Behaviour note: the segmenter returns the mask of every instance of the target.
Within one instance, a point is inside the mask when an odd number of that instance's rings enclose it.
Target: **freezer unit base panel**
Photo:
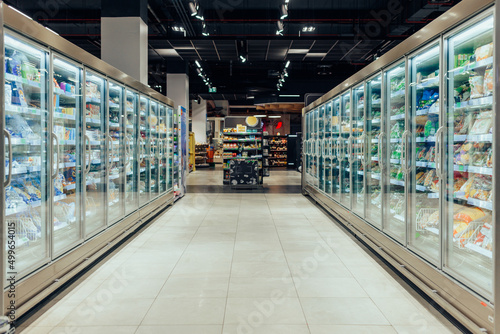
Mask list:
[[[392,239],[362,220],[354,214],[333,201],[318,190],[306,185],[303,192],[312,198],[331,215],[359,239],[369,246],[371,250],[383,258],[404,276],[439,305],[453,317],[472,332],[477,333],[485,330],[489,333],[494,333],[494,325],[492,321],[494,314],[493,307],[488,301],[473,293],[459,282],[455,280],[442,271],[430,265],[417,255],[403,247]]]
[[[142,229],[143,225],[153,222],[156,216],[173,203],[173,191],[160,197],[150,204],[127,216],[117,223],[90,239],[73,250],[53,261],[21,281],[16,287],[16,303],[17,307],[16,314],[17,318],[26,313],[51,294],[62,287],[85,269],[92,265],[115,246],[119,244],[128,237]],[[4,291],[4,300],[8,300],[8,291]]]

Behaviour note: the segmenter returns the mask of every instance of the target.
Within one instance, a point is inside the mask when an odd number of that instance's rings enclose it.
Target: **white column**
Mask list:
[[[141,17],[101,17],[101,59],[141,82],[146,85],[148,84],[148,27]]]
[[[206,133],[207,113],[207,106],[205,100],[201,99],[200,105],[196,101],[192,101],[192,129],[195,134],[195,141],[201,143],[206,143],[207,139]]]
[[[189,78],[187,74],[181,73],[175,74],[167,74],[167,97],[173,100],[176,106],[183,106],[189,113]]]

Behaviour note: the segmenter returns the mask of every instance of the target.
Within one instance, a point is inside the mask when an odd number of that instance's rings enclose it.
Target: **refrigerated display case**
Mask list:
[[[304,109],[305,168],[303,172],[303,193],[310,196],[355,235],[472,332],[495,332],[494,318],[500,317],[500,310],[493,307],[500,302],[493,292],[500,287],[494,271],[500,264],[494,245],[496,236],[496,208],[500,203],[494,196],[494,185],[499,183],[494,161],[498,158],[496,129],[500,128],[500,118],[496,117],[499,107],[495,103],[498,79],[494,72],[500,58],[495,52],[496,24],[494,17],[500,10],[490,1],[459,2],[445,17],[436,19],[424,30],[414,35]],[[335,188],[321,187],[314,183],[314,159],[323,163],[325,177],[329,158],[332,165],[332,183],[340,186],[339,195],[335,194]],[[332,145],[333,149],[315,150],[315,138],[336,138],[337,132],[334,127],[337,103],[339,107],[339,142]],[[315,128],[315,114],[325,109],[325,127]],[[339,181],[335,180],[335,155],[340,166]],[[332,126],[328,126],[330,105],[332,105]]]
[[[341,108],[340,137],[339,161],[340,167],[340,203],[346,207],[351,208],[351,165],[352,157],[350,153],[352,150],[352,139],[351,132],[352,134],[351,121],[351,104],[350,91],[341,95]]]
[[[445,163],[440,170],[446,186],[445,199],[447,228],[445,234],[447,242],[447,250],[445,260],[445,268],[485,295],[491,295],[493,291],[493,254],[494,244],[493,239],[495,216],[493,201],[493,180],[494,175],[493,154],[499,154],[494,144],[494,115],[499,113],[494,104],[494,18],[489,12],[485,17],[460,27],[445,38],[445,42],[449,51],[446,57],[447,70],[446,91],[448,96],[447,103],[447,120]]]
[[[167,117],[168,125],[167,129],[168,139],[168,165],[167,163],[168,169],[168,183],[167,190],[172,190],[174,182],[174,149],[175,145],[174,134],[175,129],[174,120],[174,110],[168,106],[167,111]]]
[[[108,98],[108,159],[107,176],[108,180],[107,184],[108,204],[108,223],[114,223],[124,215],[125,168],[126,154],[125,149],[126,145],[125,141],[126,136],[124,118],[124,87],[109,81]]]
[[[409,57],[409,110],[410,142],[406,142],[410,149],[408,160],[409,177],[408,190],[409,196],[408,203],[409,223],[410,227],[409,246],[435,264],[439,261],[441,245],[440,240],[440,231],[439,212],[440,184],[441,180],[439,170],[436,165],[439,158],[439,147],[440,119],[439,99],[440,95],[440,42],[435,42],[426,47]]]
[[[4,67],[0,75],[5,84],[0,87],[2,107],[0,122],[4,135],[0,137],[1,154],[0,171],[4,177],[4,186],[0,188],[0,207],[5,236],[9,233],[9,240],[15,243],[15,255],[11,251],[9,269],[16,281],[16,315],[20,316],[70,280],[144,225],[174,201],[172,187],[158,187],[160,175],[152,177],[155,182],[154,198],[149,197],[149,190],[139,208],[139,151],[159,165],[160,150],[149,152],[150,147],[163,145],[159,136],[151,138],[151,133],[172,133],[172,123],[165,123],[152,131],[153,119],[148,119],[149,109],[145,109],[146,117],[139,117],[140,98],[148,108],[150,104],[172,109],[172,101],[74,45],[4,4],[0,4],[0,16],[2,20],[0,39],[4,54]],[[172,159],[172,141],[165,141],[165,159]],[[144,181],[150,185],[151,164],[144,167]],[[0,304],[8,298],[6,290],[0,297]],[[7,241],[4,237],[0,246],[7,250]],[[145,138],[140,140],[139,121]]]
[[[14,271],[24,272],[41,265],[48,261],[50,253],[47,243],[47,227],[51,226],[49,218],[51,183],[45,176],[57,172],[57,168],[50,169],[48,147],[53,139],[48,131],[49,119],[48,103],[49,79],[48,73],[49,59],[48,51],[41,46],[26,40],[14,34],[7,33],[4,40],[5,46],[5,103],[3,116],[5,124],[4,134],[8,136],[5,149],[5,166],[7,180],[5,186],[5,218],[4,223],[10,231],[15,230],[13,240],[17,246],[15,250],[17,256]],[[62,191],[57,198],[62,198]]]
[[[81,228],[83,224],[83,206],[82,201],[84,190],[84,182],[85,178],[83,174],[85,170],[84,162],[88,160],[84,155],[84,141],[78,139],[83,138],[84,117],[83,112],[82,93],[83,67],[56,54],[52,54],[53,73],[52,86],[53,95],[52,99],[53,137],[57,145],[52,147],[55,153],[53,160],[59,162],[54,165],[55,170],[52,175],[53,188],[52,193],[53,201],[52,205],[53,233],[53,254],[58,255],[73,247],[83,239]]]
[[[351,130],[351,149],[349,153],[351,160],[352,204],[352,208],[355,213],[364,218],[365,191],[364,186],[365,160],[365,134],[364,132],[365,114],[364,85],[361,85],[352,89],[353,101]]]
[[[139,203],[138,169],[138,148],[139,146],[137,122],[138,118],[138,101],[139,97],[138,93],[131,91],[127,89],[126,97],[125,138],[125,189],[125,213],[128,214],[138,209]]]
[[[366,152],[365,177],[366,187],[366,219],[376,227],[382,228],[382,216],[383,181],[382,177],[383,175],[382,154],[384,136],[381,110],[382,84],[382,74],[378,74],[366,82],[366,118],[365,122],[366,130],[366,142],[368,145]]]
[[[386,198],[386,205],[383,229],[387,233],[391,235],[397,240],[402,243],[406,243],[406,175],[407,171],[405,163],[406,161],[404,156],[407,146],[407,139],[409,131],[406,131],[406,73],[405,69],[407,61],[403,61],[389,69],[385,73],[385,112],[387,120],[386,137],[385,135],[387,149],[384,158],[387,163],[387,167],[385,170],[385,179],[388,184],[388,190],[383,194]]]
[[[152,174],[151,165],[151,131],[148,121],[150,114],[149,100],[141,95],[139,102],[139,177],[139,205],[142,206],[149,202],[151,190],[151,172]]]
[[[106,118],[105,107],[106,87],[107,81],[101,76],[90,71],[85,71],[85,94],[86,112],[84,120],[85,128],[84,134],[85,156],[84,172],[86,185],[84,189],[84,231],[85,237],[97,232],[106,225],[106,205],[107,201],[105,197],[106,193],[106,142]]]
[[[340,149],[339,151],[340,143],[340,99],[338,98],[331,101],[332,108],[331,131],[331,144],[332,166],[332,185],[331,196],[335,201],[340,202],[340,155]]]
[[[323,174],[324,182],[324,190],[326,194],[331,194],[332,190],[332,137],[332,107],[331,103],[325,105],[324,124],[324,136],[323,140],[324,152],[323,151],[324,159],[324,170]]]

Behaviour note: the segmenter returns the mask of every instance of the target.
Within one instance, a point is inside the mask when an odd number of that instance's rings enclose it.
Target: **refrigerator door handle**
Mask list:
[[[85,139],[88,143],[86,146],[85,153],[85,160],[87,156],[88,153],[89,162],[88,160],[88,166],[86,166],[85,170],[85,174],[87,174],[90,172],[92,160],[90,154],[91,149],[90,148],[91,142],[89,137],[87,136],[89,135],[84,135]]]
[[[384,132],[380,132],[378,140],[378,149],[377,153],[378,157],[378,163],[382,172],[383,169],[383,162],[381,158],[383,156],[382,153],[382,148],[383,142]]]
[[[111,171],[113,163],[114,163],[114,146],[112,138],[109,134],[108,136],[109,143],[108,147],[110,147],[110,155],[109,153],[110,163],[109,170]]]
[[[57,154],[56,163],[56,167],[54,172],[52,175],[52,179],[55,179],[59,173],[60,169],[60,145],[58,136],[54,133],[52,133],[52,145],[55,139],[56,143],[56,150]]]
[[[361,145],[361,158],[362,164],[365,168],[366,166],[365,152],[366,140],[366,136],[367,135],[363,134],[360,139]]]
[[[407,153],[408,143],[407,139],[409,135],[409,130],[405,130],[402,136],[401,158],[401,164],[403,169],[403,173],[408,174],[409,170],[408,169],[408,155]]]
[[[443,178],[442,177],[442,167],[441,154],[442,134],[444,130],[444,126],[442,126],[436,131],[435,138],[435,155],[436,169],[436,173],[439,179]]]
[[[144,161],[145,149],[145,143],[143,139],[141,138],[140,137],[139,142],[141,146],[140,156],[139,165]]]
[[[9,132],[5,129],[3,130],[4,134],[8,141],[9,154],[8,155],[9,159],[9,163],[8,170],[9,170],[7,180],[4,181],[4,186],[5,188],[9,186],[11,182],[12,174],[12,167],[13,163],[12,159],[12,147],[11,136]]]

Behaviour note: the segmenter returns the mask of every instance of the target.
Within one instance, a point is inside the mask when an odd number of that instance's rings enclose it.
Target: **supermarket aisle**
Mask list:
[[[23,333],[140,334],[221,334],[274,334],[389,333],[454,333],[443,325],[444,321],[427,310],[356,243],[305,197],[299,194],[210,194],[190,193],[98,269],[88,274],[84,281],[72,291],[61,297]]]

